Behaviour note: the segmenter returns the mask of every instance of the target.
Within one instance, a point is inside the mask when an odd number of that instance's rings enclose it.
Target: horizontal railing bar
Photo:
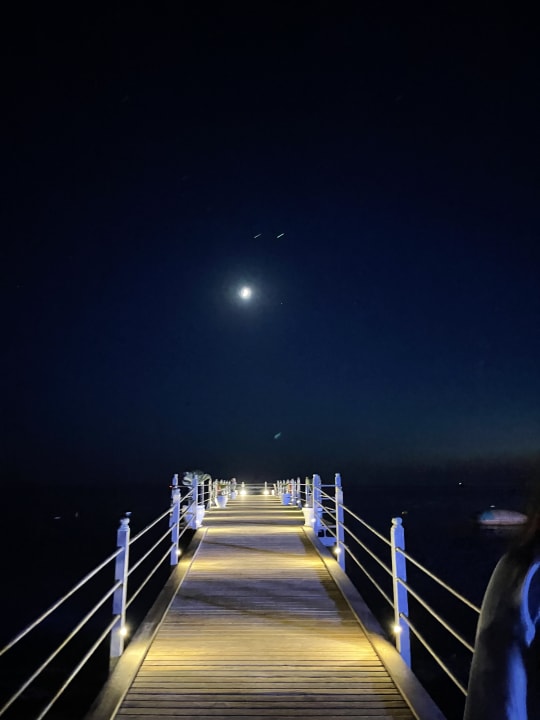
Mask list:
[[[405,621],[416,637],[436,661],[443,670],[466,697],[468,692],[451,671],[444,663],[425,639],[410,621],[408,617],[401,612],[399,617]]]
[[[332,496],[322,490],[320,490],[320,485],[319,488],[319,494],[323,497],[327,499],[332,502],[335,502],[335,496]]]
[[[337,518],[335,513],[334,513],[330,510],[326,508],[324,508],[324,513],[327,515],[337,524]]]
[[[22,694],[32,683],[50,664],[74,637],[80,630],[114,592],[121,584],[121,580],[113,586],[91,610],[87,614],[78,624],[64,640],[42,663],[31,675],[5,703],[0,709],[0,716],[2,716],[6,711]]]
[[[148,558],[151,554],[163,541],[166,537],[170,536],[171,532],[170,526],[162,535],[138,561],[131,566],[128,572],[128,577]]]
[[[377,555],[366,546],[355,534],[344,525],[344,529],[358,544],[362,549],[366,552],[384,569],[386,573],[392,576],[392,572]]]
[[[344,505],[341,505],[344,511],[348,512],[351,516],[369,530],[382,541],[388,546],[391,547],[391,542],[381,533],[376,530],[361,518],[348,508]]]
[[[179,522],[180,522],[188,515],[190,507],[188,506],[187,505],[183,511],[181,507],[181,511],[179,515]]]
[[[172,511],[172,507],[170,507],[153,521],[130,540],[130,546],[140,539],[145,534],[156,525],[164,518],[170,515]]]
[[[327,531],[328,531],[330,536],[337,540],[337,537],[336,532],[334,532],[331,526],[329,526],[323,525],[325,526],[321,529]]]
[[[337,488],[334,483],[300,488],[297,497],[301,498],[303,494],[315,501],[316,510],[327,540],[330,535],[339,543],[337,532],[340,525],[351,539],[381,567],[388,575],[392,576],[392,570],[338,518],[338,507],[390,547],[393,543],[344,505],[336,503],[336,496],[327,493],[320,488]],[[96,604],[52,653],[9,699],[0,710],[1,717],[36,679],[64,649],[123,582],[118,581]],[[0,657],[26,636],[107,565],[121,554],[123,547],[118,549],[86,576],[64,596],[0,650]],[[115,615],[111,622],[58,690],[52,699],[35,720],[42,720],[118,621],[120,615]],[[432,616],[440,624],[466,648],[473,653],[475,649],[402,579],[396,579]],[[406,616],[400,612],[400,617],[405,621],[416,637],[465,696],[467,691]],[[458,599],[479,614],[481,610],[400,548],[395,548],[410,562]],[[124,606],[127,610],[177,546],[177,542],[172,542]],[[353,553],[350,546],[341,541],[344,550],[391,607],[395,606],[393,601]],[[190,523],[186,523],[180,532],[180,524],[189,514],[194,505],[185,505],[195,493],[193,488],[180,500],[181,505],[177,528],[179,538],[190,529]],[[171,533],[175,525],[168,527],[160,537],[128,571],[128,576],[136,571]],[[134,544],[166,517],[171,517],[175,505],[172,505],[130,540],[129,545]],[[204,492],[198,496],[204,501],[206,496]],[[208,498],[213,497],[208,489]]]
[[[435,619],[465,647],[472,653],[474,652],[474,647],[472,646],[453,629],[442,616],[441,616],[411,588],[411,586],[400,578],[397,578],[397,582],[406,588],[407,590]]]
[[[126,601],[126,609],[128,608],[146,585],[164,561],[170,555],[172,545],[168,547],[166,552],[154,567],[145,579],[140,585],[138,589],[134,592],[129,601]]]
[[[57,609],[70,597],[82,587],[93,577],[122,552],[123,548],[119,548],[110,555],[99,565],[90,572],[65,595],[22,631],[5,646],[0,651],[0,657],[10,649],[37,626]]]
[[[191,529],[188,524],[185,523],[181,523],[181,518],[179,518],[178,523],[178,542],[186,532]],[[169,528],[169,532],[173,529],[174,525]]]
[[[462,602],[475,611],[480,615],[481,609],[475,605],[473,603],[456,591],[450,586],[422,565],[401,548],[396,548],[396,552],[398,552],[405,556],[407,560],[411,562],[423,572]]]
[[[180,539],[188,530],[193,529],[186,525],[180,530],[178,538],[180,541]]]
[[[373,578],[360,562],[350,551],[347,545],[343,545],[348,553],[349,553],[351,558],[356,564],[364,573],[367,577],[388,603],[393,608],[393,601]]]
[[[91,647],[51,700],[36,718],[35,720],[42,720],[75,677],[105,639],[117,621],[119,616],[117,614],[107,626],[98,639]]]

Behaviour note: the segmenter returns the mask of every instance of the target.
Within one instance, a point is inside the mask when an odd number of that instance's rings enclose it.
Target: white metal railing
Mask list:
[[[67,635],[31,672],[17,687],[10,690],[8,696],[0,698],[0,718],[10,710],[15,711],[17,703],[23,701],[25,693],[52,664],[76,636],[80,638],[80,633],[112,597],[113,617],[105,623],[97,638],[82,656],[68,675],[52,693],[45,705],[38,710],[33,720],[42,720],[64,693],[81,670],[110,635],[109,653],[110,665],[114,665],[123,652],[127,633],[126,612],[159,569],[163,567],[168,559],[169,566],[176,566],[181,552],[180,541],[187,531],[199,527],[206,507],[214,498],[211,477],[194,474],[186,474],[182,488],[178,482],[178,474],[172,478],[170,506],[134,537],[130,537],[130,513],[121,519],[117,535],[117,549],[84,577],[63,596],[0,649],[0,658],[9,657],[8,653],[25,641],[39,628],[57,612],[64,609],[65,604],[84,589],[85,593],[89,590],[89,584],[99,576],[104,583],[103,572],[114,563],[114,583],[104,591],[92,607],[88,610]],[[135,545],[140,546],[143,539],[151,543],[149,547],[141,551],[140,557],[130,564],[130,553]],[[136,583],[132,580],[134,573],[143,570],[146,565],[146,574]],[[159,529],[164,524],[166,529]]]
[[[117,534],[117,549],[48,609],[0,649],[0,659],[18,646],[67,602],[114,563],[114,581],[48,656],[6,697],[0,699],[0,718],[22,700],[28,689],[99,612],[112,596],[114,617],[105,621],[95,640],[44,705],[32,719],[42,720],[109,635],[109,658],[112,667],[123,653],[127,628],[127,611],[158,570],[166,564],[176,566],[180,552],[180,541],[186,532],[200,527],[206,509],[218,503],[220,497],[230,498],[246,491],[244,483],[238,486],[236,480],[220,481],[200,473],[186,473],[181,486],[176,474],[172,480],[170,506],[132,538],[129,513],[122,519]],[[344,505],[340,474],[336,474],[333,484],[323,484],[318,474],[303,481],[298,478],[275,482],[271,489],[266,482],[262,490],[263,494],[279,494],[284,504],[292,504],[302,508],[306,524],[311,526],[326,546],[332,546],[341,567],[345,570],[346,558],[360,569],[393,610],[396,645],[405,662],[411,664],[410,633],[414,635],[462,693],[466,696],[466,689],[419,630],[409,616],[409,596],[419,603],[441,627],[472,653],[473,647],[407,581],[407,562],[474,612],[479,613],[480,609],[413,558],[405,550],[404,530],[400,518],[393,518],[389,539]],[[388,552],[387,560],[382,559],[359,535],[366,530]],[[389,593],[366,567],[368,557],[391,582],[392,589]],[[147,573],[135,583],[133,577],[145,568]],[[135,548],[139,554],[136,560],[129,559]]]
[[[397,649],[406,663],[411,666],[411,652],[410,633],[415,636],[463,695],[467,696],[467,690],[409,617],[409,596],[413,597],[435,621],[442,628],[460,643],[470,653],[474,652],[473,644],[469,642],[407,582],[407,561],[428,578],[479,616],[480,609],[405,551],[405,535],[401,517],[393,518],[389,538],[383,535],[343,504],[343,495],[340,475],[336,473],[334,483],[324,485],[317,474],[301,483],[300,479],[280,481],[275,485],[277,493],[292,496],[285,503],[294,502],[302,507],[307,525],[311,526],[323,544],[332,548],[341,567],[345,571],[345,558],[350,559],[370,581],[373,586],[393,610],[394,620],[393,630]],[[386,562],[359,537],[360,528],[369,532],[369,536],[385,546],[388,553]],[[366,567],[365,560],[368,556],[391,582],[392,591],[388,592]],[[327,492],[332,487],[333,493]]]

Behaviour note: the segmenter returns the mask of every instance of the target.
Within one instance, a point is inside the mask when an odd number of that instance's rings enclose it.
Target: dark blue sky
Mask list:
[[[2,203],[4,340],[2,460],[4,478],[155,479],[198,466],[213,474],[268,478],[342,469],[353,473],[364,466],[442,463],[482,458],[529,457],[540,453],[540,405],[539,58],[535,30],[529,19],[501,6],[380,9],[320,1],[279,8],[276,2],[241,11],[225,5],[172,3],[159,11],[148,3],[119,3],[102,12],[89,5],[56,17],[48,7],[11,20],[4,45],[5,120]],[[246,282],[256,291],[250,304],[240,304],[234,293]]]

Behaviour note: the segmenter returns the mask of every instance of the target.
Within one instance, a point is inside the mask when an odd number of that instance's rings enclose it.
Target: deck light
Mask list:
[[[128,633],[127,627],[126,626],[122,626],[119,632],[122,637],[126,637]]]
[[[240,491],[240,495],[246,495],[247,493],[246,489],[244,488],[243,487]]]
[[[396,634],[400,634],[402,632],[402,628],[400,625],[396,624],[392,627],[394,633]]]

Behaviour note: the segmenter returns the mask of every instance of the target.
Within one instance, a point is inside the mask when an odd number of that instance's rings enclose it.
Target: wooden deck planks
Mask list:
[[[196,718],[274,718],[281,720],[288,718],[396,718],[410,720],[414,717],[318,555],[302,530],[303,516],[297,508],[280,506],[278,499],[261,495],[237,499],[225,510],[210,511],[205,518],[208,533],[157,634],[116,716],[121,720],[169,717]]]

